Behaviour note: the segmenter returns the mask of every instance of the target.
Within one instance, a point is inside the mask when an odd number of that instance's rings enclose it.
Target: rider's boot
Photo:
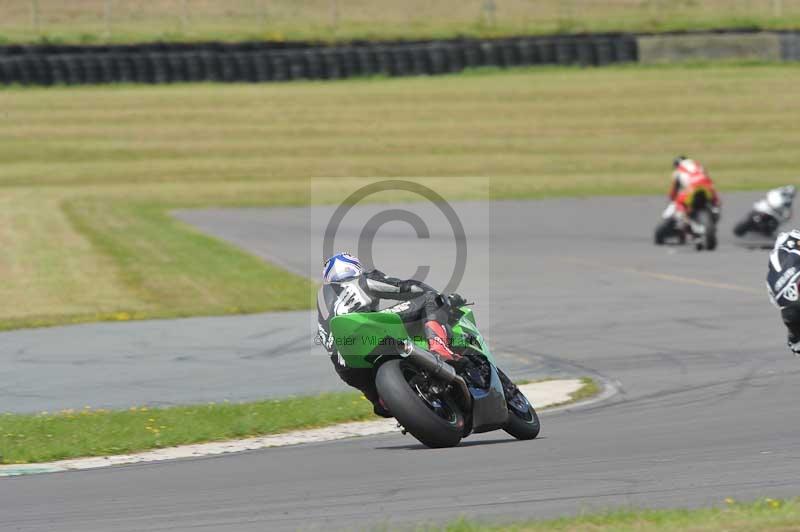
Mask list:
[[[382,398],[378,398],[377,401],[373,401],[373,411],[375,415],[386,418],[390,418],[395,417],[389,412],[388,408]]]
[[[687,241],[687,236],[690,238],[692,243],[697,243],[703,238],[692,229],[692,222],[685,207],[681,205],[676,209],[674,216],[675,227],[679,237],[679,243],[683,244]]]
[[[456,361],[462,357],[452,351],[449,346],[449,340],[446,328],[440,322],[433,320],[425,322],[424,328],[427,339],[428,339],[429,351],[438,355],[446,361],[451,362]]]
[[[389,411],[387,406],[381,397],[377,393],[377,391],[373,389],[368,389],[362,391],[366,399],[370,401],[373,405],[373,411],[375,415],[386,418],[390,418],[394,417]]]

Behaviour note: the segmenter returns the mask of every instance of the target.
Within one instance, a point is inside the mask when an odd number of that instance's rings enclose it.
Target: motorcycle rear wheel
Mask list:
[[[395,359],[386,362],[379,367],[375,378],[376,387],[380,396],[386,404],[390,412],[404,428],[423,444],[432,448],[452,447],[458,445],[464,433],[464,416],[454,400],[446,395],[433,395],[422,387],[422,374],[419,369],[402,360]]]
[[[703,225],[705,230],[703,237],[702,246],[698,246],[698,250],[705,249],[712,252],[717,246],[716,225],[714,221],[712,213],[705,209],[698,212],[696,216],[697,222]]]

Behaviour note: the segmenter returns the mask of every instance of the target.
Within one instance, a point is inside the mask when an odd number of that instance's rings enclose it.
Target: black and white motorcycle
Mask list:
[[[765,244],[771,244],[777,233],[779,226],[792,218],[792,206],[797,187],[790,185],[770,190],[765,197],[754,204],[752,209],[747,216],[735,225],[733,231],[736,236],[740,238],[753,235],[758,238],[765,238],[769,240]]]

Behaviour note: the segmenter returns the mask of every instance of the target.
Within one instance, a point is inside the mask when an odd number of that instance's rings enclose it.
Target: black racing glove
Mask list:
[[[466,298],[457,293],[453,293],[448,295],[448,302],[452,308],[459,308],[467,304]]]

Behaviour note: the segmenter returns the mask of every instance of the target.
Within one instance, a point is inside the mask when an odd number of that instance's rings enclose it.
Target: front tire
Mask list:
[[[532,405],[528,404],[529,409],[527,413],[523,415],[518,413],[514,409],[509,409],[509,416],[507,421],[503,428],[510,435],[520,440],[529,440],[534,439],[538,436],[541,427],[538,416]]]
[[[748,215],[747,219],[743,220],[736,224],[733,230],[734,234],[738,237],[742,237],[751,230],[753,229],[752,217]]]
[[[665,244],[667,238],[675,234],[675,224],[674,220],[670,219],[666,219],[659,224],[656,228],[654,234],[654,243],[657,245],[661,245]]]
[[[498,373],[503,384],[509,414],[506,423],[502,428],[510,435],[520,440],[530,440],[537,437],[541,428],[538,416],[534,408],[522,392],[510,380],[503,372],[498,369]]]
[[[422,384],[422,373],[415,367],[402,360],[395,359],[388,361],[380,366],[377,372],[375,381],[378,392],[391,413],[404,428],[423,444],[432,448],[452,447],[458,445],[463,435],[464,427],[464,416],[451,397],[432,394],[424,390]]]

